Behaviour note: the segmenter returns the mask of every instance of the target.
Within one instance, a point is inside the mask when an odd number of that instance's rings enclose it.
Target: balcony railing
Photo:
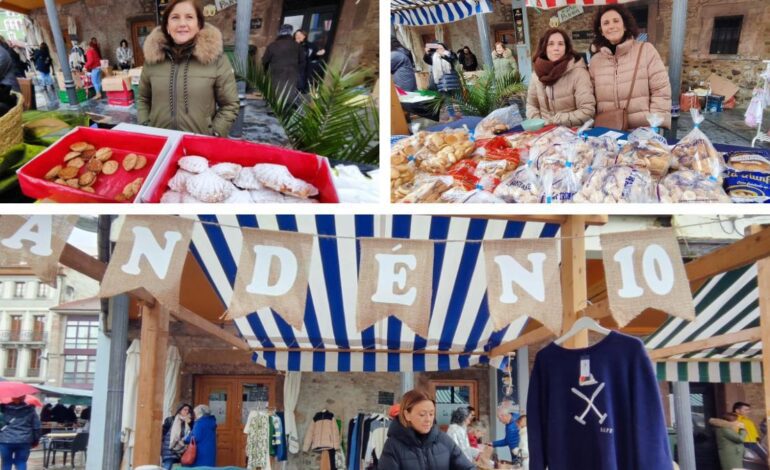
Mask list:
[[[27,377],[31,378],[35,378],[40,376],[40,369],[38,368],[29,368],[27,371]]]
[[[15,377],[17,369],[15,368],[6,368],[5,367],[3,376],[6,377]]]
[[[44,343],[47,339],[47,333],[43,331],[29,330],[20,331],[18,330],[2,330],[0,333],[0,342],[10,342],[33,343]]]

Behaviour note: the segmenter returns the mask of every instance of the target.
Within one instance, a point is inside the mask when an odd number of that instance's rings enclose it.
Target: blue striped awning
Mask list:
[[[526,323],[526,317],[522,317],[504,329],[494,333],[486,299],[486,278],[480,253],[481,244],[463,242],[469,240],[556,237],[560,228],[558,224],[436,216],[404,215],[377,216],[371,215],[266,215],[248,216],[228,215],[206,216],[192,216],[214,224],[195,224],[191,248],[224,304],[229,305],[242,245],[241,227],[247,227],[349,237],[384,237],[459,241],[437,244],[434,253],[432,308],[429,338],[419,337],[395,318],[389,317],[362,331],[357,332],[355,311],[360,253],[358,243],[354,238],[317,238],[314,247],[303,327],[298,331],[269,309],[257,311],[234,321],[241,334],[253,348],[313,348],[315,351],[255,352],[252,360],[269,368],[292,371],[438,371],[458,369],[489,361],[487,356],[466,354],[470,352],[483,352],[518,336]],[[452,351],[458,354],[429,354],[394,352],[339,352],[335,349],[375,349],[400,350]],[[494,358],[492,366],[501,367],[505,359]]]
[[[443,0],[391,0],[391,22],[398,25],[417,26],[443,24],[458,21],[480,13],[490,13],[494,10],[489,0],[457,0],[453,1]]]
[[[672,316],[654,333],[645,340],[646,348],[653,349],[667,347],[739,331],[759,326],[759,306],[756,265],[749,265],[742,268],[717,275],[704,284],[694,296],[696,318],[692,323]],[[762,382],[762,371],[761,362],[762,346],[760,341],[746,342],[674,356],[656,364],[658,379],[668,381],[705,382],[727,383],[732,382]]]

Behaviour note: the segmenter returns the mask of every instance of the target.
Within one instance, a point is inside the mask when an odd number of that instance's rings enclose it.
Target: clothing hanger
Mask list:
[[[583,316],[576,321],[572,326],[569,331],[559,338],[554,341],[555,344],[560,345],[582,330],[589,330],[606,336],[610,334],[611,330],[603,327],[591,317],[587,316]]]

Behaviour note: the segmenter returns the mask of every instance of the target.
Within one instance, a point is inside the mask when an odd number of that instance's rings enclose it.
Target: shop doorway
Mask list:
[[[713,428],[708,423],[709,419],[717,417],[715,385],[708,383],[690,383],[690,401],[692,414],[696,464],[697,470],[720,470],[715,434]]]
[[[139,21],[135,21],[131,23],[131,44],[133,52],[135,67],[142,67],[144,59],[143,54],[143,45],[145,40],[156,26],[156,22],[153,20],[141,20]]]
[[[217,466],[246,466],[246,436],[243,432],[250,410],[261,408],[275,408],[276,402],[276,384],[275,377],[267,376],[197,376],[195,380],[195,404],[205,404],[209,406],[217,421]]]
[[[500,42],[513,51],[515,50],[516,40],[516,31],[513,29],[506,29],[502,30],[495,30],[495,43]]]
[[[436,409],[436,421],[442,431],[445,433],[450,423],[451,415],[456,408],[472,406],[478,412],[478,384],[476,380],[430,380],[430,386],[435,391]]]
[[[308,33],[308,41],[312,43],[320,50],[325,50],[323,57],[327,61],[332,51],[333,41],[339,19],[340,2],[333,0],[285,0],[281,24],[291,24],[295,30],[302,29]]]

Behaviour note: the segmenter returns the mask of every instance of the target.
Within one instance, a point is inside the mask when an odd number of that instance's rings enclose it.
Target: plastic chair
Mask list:
[[[87,459],[87,448],[89,436],[89,433],[79,433],[72,442],[70,447],[71,461],[71,465],[74,469],[75,463],[75,457],[78,452],[83,452],[84,455],[83,460],[84,463]],[[66,465],[66,453],[65,456],[65,460],[64,464]]]

